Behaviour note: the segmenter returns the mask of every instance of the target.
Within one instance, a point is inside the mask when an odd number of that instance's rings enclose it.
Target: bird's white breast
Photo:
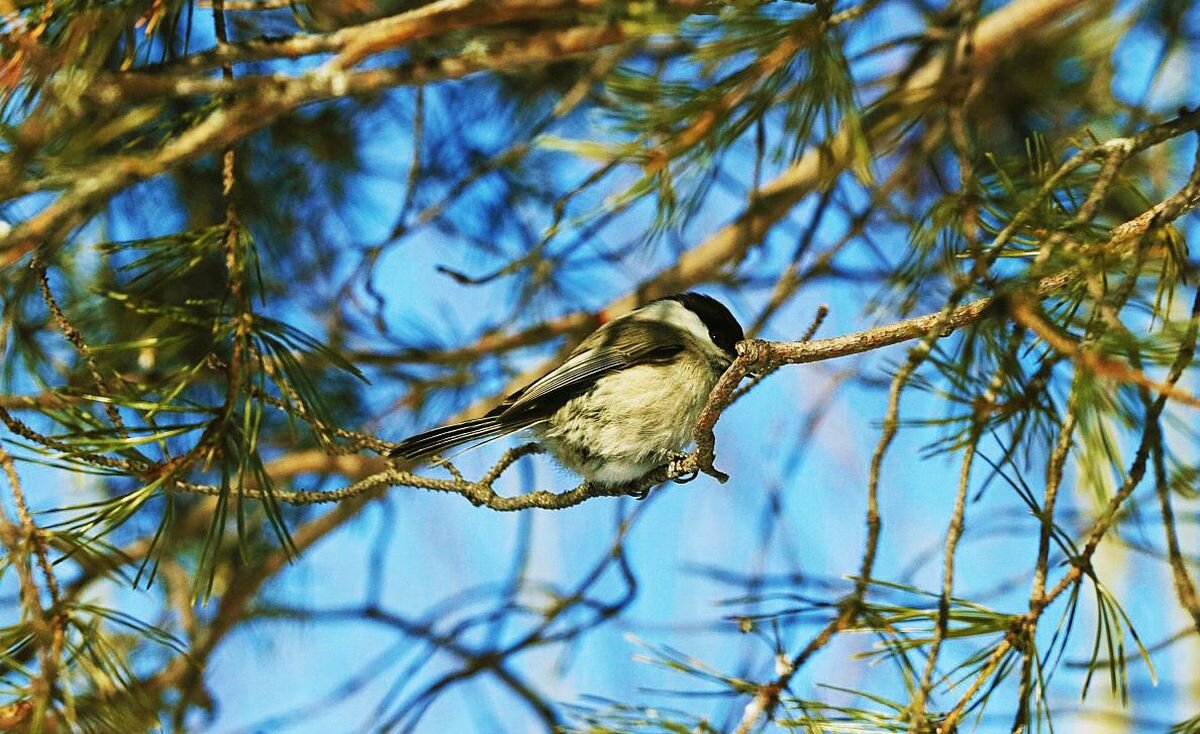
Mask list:
[[[686,352],[669,364],[646,364],[634,366],[602,377],[588,393],[569,402],[537,430],[542,440],[561,463],[594,483],[618,484],[631,482],[664,463],[689,442],[692,429],[719,375],[710,367],[706,358],[692,352]]]

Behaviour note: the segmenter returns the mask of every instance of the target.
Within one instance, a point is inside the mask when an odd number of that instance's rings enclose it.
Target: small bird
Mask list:
[[[484,441],[529,429],[558,462],[596,486],[627,485],[679,457],[716,382],[736,357],[735,345],[745,338],[740,324],[723,304],[707,295],[689,292],[658,299],[603,325],[583,340],[560,366],[511,395],[483,417],[438,428],[404,439],[389,455],[415,461],[463,444]]]

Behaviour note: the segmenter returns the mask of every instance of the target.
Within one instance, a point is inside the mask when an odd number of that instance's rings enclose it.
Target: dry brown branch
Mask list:
[[[16,394],[0,395],[0,408],[11,410],[39,410],[61,406],[76,402],[82,402],[81,398],[63,395],[57,393],[47,392],[31,395],[20,395]]]
[[[253,88],[254,93],[223,107],[152,153],[122,155],[103,160],[85,169],[72,172],[70,181],[54,179],[24,185],[16,193],[24,194],[50,186],[66,186],[65,191],[42,210],[0,237],[0,267],[7,267],[38,246],[56,242],[89,217],[102,202],[136,182],[148,179],[215,150],[223,149],[295,109],[309,103],[351,95],[361,95],[401,85],[434,80],[422,67],[365,70],[357,72],[332,71],[323,67],[300,77],[274,80]],[[573,29],[540,37],[540,41],[513,54],[502,54],[481,64],[475,60],[438,62],[437,68],[449,78],[492,68],[541,63],[591,52],[627,39],[619,25],[610,27]]]
[[[1153,452],[1156,493],[1158,497],[1162,516],[1168,558],[1171,568],[1177,598],[1192,620],[1192,624],[1196,633],[1200,634],[1200,597],[1197,593],[1196,586],[1187,567],[1187,559],[1181,551],[1171,499],[1172,490],[1169,483],[1161,446],[1155,446]]]
[[[572,59],[630,39],[630,34],[618,24],[604,26],[585,26],[534,33],[515,41],[497,43],[486,50],[463,56],[435,57],[378,69],[346,72],[341,77],[341,92],[332,96],[360,95],[371,93],[386,87],[417,86],[462,78],[485,71],[511,71],[516,68]],[[284,89],[302,79],[281,74],[244,76],[236,78],[184,77],[139,72],[104,75],[94,80],[85,93],[88,101],[102,109],[154,99],[260,94]],[[314,71],[308,76],[318,76],[323,73]]]
[[[46,266],[36,259],[31,263],[36,272],[39,286],[43,299],[60,331],[66,340],[74,346],[84,360],[95,386],[102,394],[105,390],[105,381],[89,348],[80,332],[66,317],[53,295],[50,286]],[[116,406],[110,402],[103,407],[109,419],[118,430],[125,432],[124,424]]]
[[[1168,396],[1178,402],[1194,407],[1200,407],[1200,398],[1185,390],[1151,378],[1141,370],[1083,348],[1077,341],[1059,332],[1038,313],[1036,307],[1023,299],[1012,302],[1010,310],[1015,321],[1032,330],[1055,350],[1075,362],[1082,368],[1118,383],[1134,384]]]
[[[1200,634],[1200,602],[1194,581],[1188,571],[1184,555],[1181,551],[1172,506],[1170,486],[1165,465],[1162,433],[1160,428],[1157,432],[1157,440],[1152,447],[1156,490],[1163,522],[1167,552],[1177,595],[1181,605],[1191,617],[1196,631]],[[1195,357],[1195,347],[1200,327],[1200,290],[1198,290],[1192,305],[1190,321],[1183,339],[1183,344],[1177,357],[1176,365],[1190,365]],[[1148,394],[1144,394],[1143,399],[1152,414],[1158,405],[1150,403]],[[1163,400],[1165,393],[1160,393],[1159,401]]]
[[[369,55],[424,39],[462,29],[481,29],[510,22],[544,19],[553,14],[576,13],[603,10],[606,4],[598,0],[507,0],[491,3],[480,3],[473,0],[437,0],[399,14],[339,29],[328,33],[296,35],[279,38],[259,38],[219,47],[155,67],[161,71],[212,68],[226,62],[238,63],[276,59],[294,59],[317,54],[336,53],[340,68],[348,68]],[[713,4],[696,0],[666,0],[661,4],[683,14]]]

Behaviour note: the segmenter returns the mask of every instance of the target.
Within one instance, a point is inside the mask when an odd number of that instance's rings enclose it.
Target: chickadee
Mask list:
[[[582,341],[562,365],[510,396],[483,417],[427,431],[403,440],[389,455],[416,461],[460,444],[482,441],[528,429],[561,464],[594,485],[617,486],[628,484],[676,458],[690,439],[692,428],[719,378],[736,357],[735,345],[745,337],[741,326],[725,306],[709,296],[690,292],[659,299],[603,325]]]

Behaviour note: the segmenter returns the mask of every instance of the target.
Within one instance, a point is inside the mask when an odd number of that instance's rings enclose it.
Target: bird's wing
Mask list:
[[[416,459],[435,454],[439,454],[452,447],[470,442],[501,437],[525,427],[520,425],[515,426],[503,424],[498,416],[486,416],[481,418],[470,420],[433,429],[407,438],[389,452],[389,456]]]
[[[684,349],[684,337],[677,329],[657,322],[624,318],[612,322],[585,339],[563,364],[511,396],[493,412],[509,420],[533,415],[542,416],[548,415],[573,398],[583,394],[603,375],[640,364],[670,362]]]
[[[437,428],[405,439],[390,452],[390,456],[417,459],[466,443],[489,441],[515,432],[544,420],[570,400],[588,391],[601,376],[639,364],[659,364],[671,361],[684,349],[684,337],[677,329],[661,323],[625,317],[611,322],[585,339],[560,366],[512,395],[483,417]]]

